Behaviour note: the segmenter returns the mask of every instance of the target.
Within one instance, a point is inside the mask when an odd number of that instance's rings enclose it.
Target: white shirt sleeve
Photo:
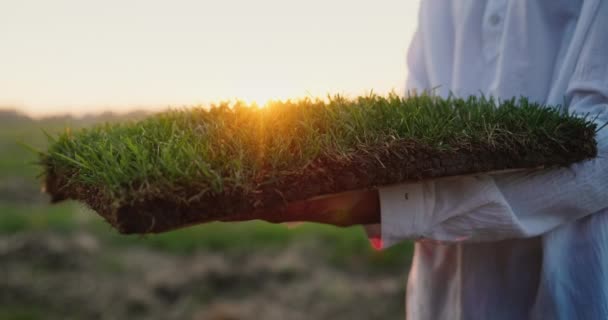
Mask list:
[[[560,225],[599,211],[608,207],[608,129],[598,131],[597,138],[599,153],[596,158],[571,165],[570,167],[531,171],[452,177],[379,188],[380,197],[382,242],[384,247],[406,239],[418,239],[423,238],[449,242],[460,241],[490,241],[511,238],[532,237],[546,232]],[[598,126],[608,121],[607,117],[599,117]],[[600,106],[608,112],[608,99]]]
[[[608,128],[597,132],[598,154],[596,158],[574,164],[566,168],[454,177],[383,187],[379,188],[381,212],[381,234],[383,246],[389,246],[403,240],[426,239],[451,242],[462,241],[491,241],[512,238],[522,238],[540,235],[558,226],[608,208]],[[599,128],[608,122],[608,65],[606,59],[608,48],[603,24],[608,24],[604,19],[599,19],[586,37],[571,79],[564,95],[568,100],[571,112],[594,118]],[[416,36],[410,46],[408,61],[409,71],[408,88],[423,87],[430,82],[425,78],[426,56],[419,52],[424,45],[424,37]]]

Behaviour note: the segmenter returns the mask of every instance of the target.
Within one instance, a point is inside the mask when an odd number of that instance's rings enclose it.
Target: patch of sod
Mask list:
[[[575,116],[559,109],[532,103],[524,98],[501,101],[477,97],[444,99],[428,95],[401,97],[393,94],[386,97],[372,95],[351,99],[335,96],[325,100],[304,99],[297,101],[272,102],[263,107],[236,102],[164,112],[140,121],[99,125],[92,128],[65,132],[51,138],[51,145],[41,156],[47,190],[55,201],[71,198],[87,203],[122,233],[140,233],[159,232],[232,215],[279,207],[287,203],[317,196],[374,187],[413,180],[507,169],[563,166],[596,156],[595,127],[592,120]]]

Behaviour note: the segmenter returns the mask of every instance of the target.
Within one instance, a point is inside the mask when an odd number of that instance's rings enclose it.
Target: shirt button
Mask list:
[[[500,23],[501,19],[501,18],[498,14],[494,14],[490,16],[489,21],[491,26],[496,26]]]

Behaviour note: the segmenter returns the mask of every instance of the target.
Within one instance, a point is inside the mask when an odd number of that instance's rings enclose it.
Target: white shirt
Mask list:
[[[597,137],[599,154],[597,158],[560,169],[446,178],[380,188],[382,240],[385,247],[407,239],[418,239],[408,283],[407,300],[407,319],[608,319],[608,209],[608,130],[600,130]],[[446,96],[450,93],[462,96],[483,94],[505,99],[522,96],[541,103],[567,105],[572,113],[596,115],[598,125],[608,122],[608,0],[422,0],[419,16],[419,26],[408,53],[409,76],[407,90],[434,89],[439,95]]]

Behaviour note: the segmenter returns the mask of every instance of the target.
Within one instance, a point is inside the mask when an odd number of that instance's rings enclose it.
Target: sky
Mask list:
[[[43,115],[59,113],[86,114],[105,110],[126,111],[136,108],[162,108],[201,104],[236,98],[261,104],[268,100],[339,94],[351,96],[373,92],[384,94],[392,90],[401,93],[407,73],[405,59],[408,46],[416,26],[418,1],[410,0],[197,0],[103,0],[0,0],[0,107],[11,107],[32,115]]]

